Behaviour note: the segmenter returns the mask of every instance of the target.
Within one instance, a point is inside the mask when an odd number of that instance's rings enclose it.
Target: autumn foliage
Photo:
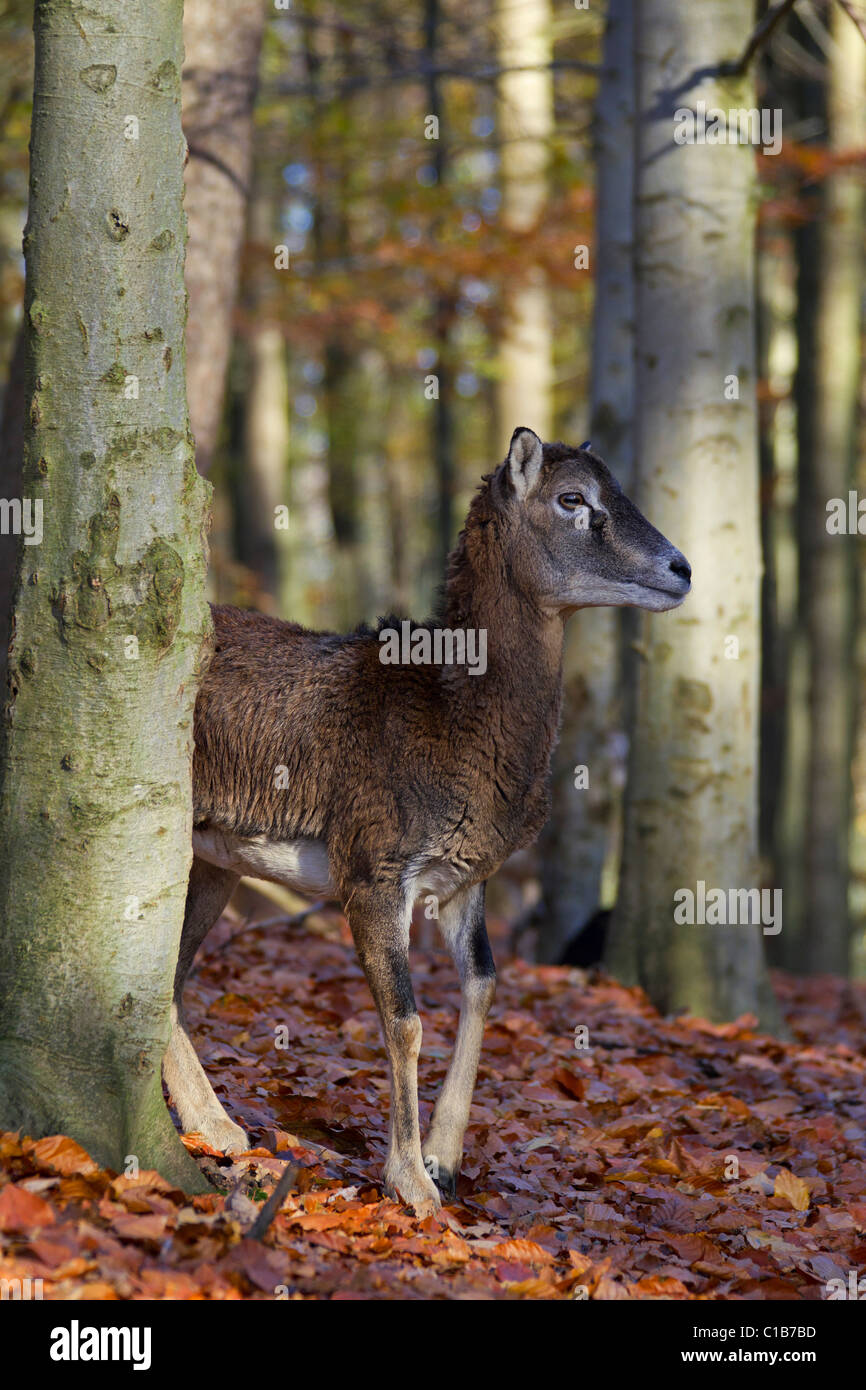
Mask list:
[[[187,1144],[220,1191],[190,1200],[151,1171],[129,1177],[102,1170],[70,1138],[0,1135],[0,1279],[41,1279],[45,1299],[493,1298],[590,1299],[826,1299],[826,1283],[866,1264],[864,989],[837,981],[776,979],[794,1041],[786,1044],[756,1033],[749,1018],[718,1027],[694,1018],[661,1019],[639,992],[573,969],[505,962],[485,1041],[457,1202],[424,1223],[383,1195],[379,1183],[387,1135],[387,1072],[372,1002],[342,925],[329,939],[267,927],[234,933],[225,921],[216,930],[187,993],[192,1031],[221,1096],[258,1146],[233,1163],[187,1137]],[[413,952],[413,974],[425,1030],[420,1071],[422,1111],[428,1115],[453,1045],[459,996],[452,964],[439,950]],[[260,1239],[249,1228],[288,1164],[294,1180],[282,1208]]]

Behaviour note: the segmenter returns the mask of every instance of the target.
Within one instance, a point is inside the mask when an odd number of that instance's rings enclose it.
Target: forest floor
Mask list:
[[[795,1042],[785,1045],[755,1030],[753,1019],[715,1027],[695,1018],[662,1019],[641,994],[594,973],[504,959],[500,942],[498,994],[487,1028],[457,1201],[423,1222],[381,1194],[388,1110],[386,1065],[372,1002],[344,929],[330,939],[271,926],[241,930],[224,919],[205,945],[186,994],[192,1032],[217,1091],[256,1147],[232,1162],[186,1136],[186,1145],[225,1193],[189,1199],[152,1172],[128,1178],[101,1169],[70,1139],[0,1135],[0,1279],[40,1278],[45,1299],[503,1298],[686,1299],[825,1299],[866,1271],[866,990],[837,980],[773,977]],[[428,1118],[454,1042],[459,996],[453,966],[444,951],[413,950],[413,979],[424,1028],[420,1073],[422,1123]],[[288,1162],[297,1170],[281,1209],[260,1239],[248,1229]]]

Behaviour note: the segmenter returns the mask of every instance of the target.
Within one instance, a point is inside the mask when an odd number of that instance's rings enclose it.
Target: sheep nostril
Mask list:
[[[691,581],[691,568],[687,561],[682,557],[671,561],[670,566],[671,571],[688,583]]]

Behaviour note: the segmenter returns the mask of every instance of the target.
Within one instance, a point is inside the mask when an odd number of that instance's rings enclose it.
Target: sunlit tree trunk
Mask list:
[[[41,544],[24,546],[14,616],[0,838],[0,1126],[35,1134],[70,1133],[100,1161],[122,1170],[129,1157],[192,1189],[203,1182],[173,1128],[162,1094],[161,1073],[191,852],[190,766],[195,678],[210,627],[203,594],[206,488],[195,469],[185,396],[180,7],[171,0],[107,0],[76,23],[51,0],[39,0],[35,10],[36,62],[29,219],[26,235],[24,493],[44,510]]]
[[[190,154],[185,174],[185,204],[189,234],[185,273],[190,302],[186,338],[189,408],[199,470],[209,471],[220,425],[226,371],[232,337],[232,316],[237,291],[239,255],[245,226],[251,169],[253,108],[257,86],[260,48],[267,10],[264,0],[233,0],[230,5],[213,4],[210,0],[185,0],[183,11],[185,58],[183,77],[183,123]]]
[[[540,841],[543,909],[538,915],[537,957],[556,961],[570,938],[582,929],[603,903],[603,871],[614,853],[619,792],[618,775],[623,758],[622,707],[621,614],[611,608],[581,611],[567,627],[562,731],[553,766],[552,815]],[[633,463],[632,447],[634,319],[633,250],[634,107],[631,0],[609,0],[596,114],[596,207],[591,433],[594,450],[607,460],[624,487],[630,487]],[[585,767],[588,784],[584,787],[580,770]]]
[[[292,521],[291,515],[279,509],[288,507],[287,466],[289,443],[289,394],[285,342],[282,330],[277,323],[266,321],[252,325],[246,344],[247,373],[244,406],[244,437],[241,517],[244,533],[239,557],[256,575],[262,595],[271,611],[276,611],[283,583],[286,558],[284,541]]]
[[[500,75],[498,88],[501,155],[502,221],[508,232],[529,233],[542,216],[548,194],[549,143],[553,129],[552,14],[549,0],[527,0],[519,5],[510,0],[497,0],[495,17]],[[503,452],[514,428],[526,424],[546,440],[552,433],[553,337],[551,297],[541,266],[519,265],[504,287],[499,362],[499,435]],[[531,245],[527,245],[526,258],[531,260]]]
[[[821,243],[821,181],[805,181],[800,193],[805,215],[793,231],[796,270],[795,307],[796,364],[793,391],[796,409],[796,498],[788,536],[794,549],[796,596],[786,659],[785,747],[780,812],[777,822],[780,873],[786,907],[786,928],[772,948],[773,956],[787,969],[805,971],[804,939],[808,930],[805,857],[810,739],[809,693],[810,681],[810,656],[804,596],[809,588],[808,572],[813,522],[805,500],[809,490],[807,462],[814,457],[817,420],[816,342]],[[814,23],[808,30],[795,20],[792,30],[813,61],[790,82],[788,102],[794,120],[807,132],[807,139],[819,149],[828,121],[824,58]]]
[[[656,1005],[665,1010],[685,1008],[717,1020],[751,1010],[770,1023],[774,1014],[763,958],[760,926],[677,925],[673,912],[689,905],[680,890],[690,890],[697,913],[699,884],[724,890],[756,888],[760,572],[754,328],[754,150],[739,144],[674,143],[674,112],[700,99],[725,110],[753,105],[751,82],[709,78],[689,87],[690,75],[737,57],[754,21],[750,0],[713,0],[685,7],[677,0],[644,0],[636,9],[637,159],[636,190],[636,390],[635,449],[639,505],[694,563],[695,589],[682,607],[667,615],[643,615],[636,711],[626,800],[623,865],[609,959],[614,973],[645,986]]]
[[[827,532],[827,503],[831,498],[845,499],[853,486],[859,376],[861,367],[861,305],[863,289],[863,224],[866,208],[860,171],[839,169],[825,181],[820,208],[817,299],[813,358],[815,387],[812,454],[802,459],[801,514],[804,520],[804,586],[801,598],[809,657],[809,746],[806,805],[804,966],[811,971],[848,972],[850,948],[848,901],[848,840],[850,826],[854,651],[854,537]],[[840,6],[833,6],[830,17],[832,44],[829,51],[827,94],[829,146],[834,153],[861,151],[866,143],[866,44]]]
[[[387,374],[385,408],[383,412],[381,452],[384,479],[388,561],[387,590],[382,607],[399,614],[411,612],[414,608],[410,559],[413,518],[409,482],[403,462],[406,451],[405,441],[411,430],[406,392],[401,381],[392,379],[393,367],[385,357],[382,364],[383,377]]]
[[[793,396],[793,378],[796,361],[794,240],[788,228],[770,227],[762,230],[758,256],[758,348],[764,393],[760,406],[762,585],[762,685],[760,739],[760,840],[764,878],[780,883],[785,894],[785,931],[765,941],[769,962],[787,968],[797,968],[802,897],[802,869],[804,757],[803,724],[806,700],[802,697],[803,654],[797,642],[796,419]]]
[[[431,403],[431,449],[436,491],[436,527],[434,567],[438,575],[442,573],[455,538],[454,500],[455,480],[455,373],[452,358],[452,335],[456,312],[456,298],[449,285],[434,285],[432,300],[431,329],[436,352],[436,397]],[[441,27],[443,20],[443,7],[440,0],[424,0],[424,55],[427,72],[427,115],[436,122],[436,138],[431,143],[431,157],[438,197],[442,199],[449,166],[448,147],[450,140],[442,88],[437,69],[441,60]],[[442,225],[441,215],[432,225],[432,240],[436,241]],[[447,267],[440,270],[442,279],[447,281]]]

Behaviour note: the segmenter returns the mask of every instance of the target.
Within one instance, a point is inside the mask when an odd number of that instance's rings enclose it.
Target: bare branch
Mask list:
[[[792,10],[796,0],[781,0],[778,4],[769,10],[755,28],[740,58],[732,63],[722,65],[721,70],[729,75],[739,76],[743,75],[756,52],[769,37],[781,19]]]

